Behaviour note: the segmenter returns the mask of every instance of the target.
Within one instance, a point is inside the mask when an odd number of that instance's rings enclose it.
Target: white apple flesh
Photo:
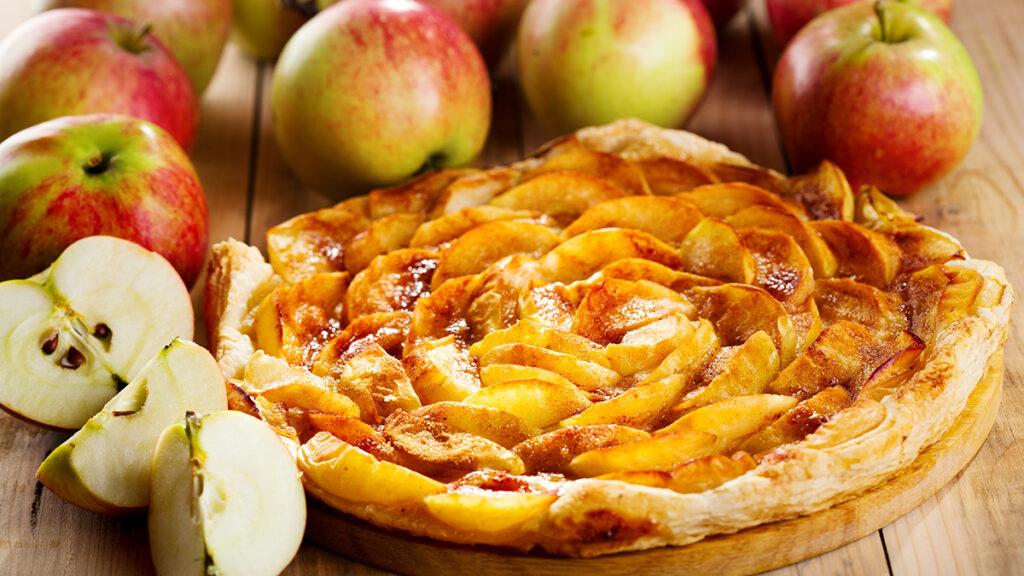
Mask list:
[[[161,437],[154,459],[148,533],[157,575],[277,575],[285,568],[297,552],[304,533],[306,516],[305,497],[294,458],[271,428],[261,421],[242,412],[224,411],[201,417],[189,415],[184,422],[169,427]]]
[[[175,340],[158,354],[138,375],[80,430],[48,455],[37,472],[38,479],[60,497],[78,506],[101,513],[116,514],[138,511],[149,504],[153,453],[163,431],[190,411],[209,412],[226,409],[226,391],[223,377],[215,360],[205,349],[191,342]]]
[[[175,338],[192,339],[193,315],[189,294],[174,268],[162,257],[131,242],[111,237],[96,236],[79,240],[67,248],[50,268],[31,278],[0,283],[0,405],[9,412],[37,424],[60,429],[78,429],[139,372],[145,363]]]

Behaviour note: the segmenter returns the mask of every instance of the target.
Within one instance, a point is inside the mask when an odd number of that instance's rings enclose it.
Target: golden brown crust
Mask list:
[[[683,545],[714,534],[731,533],[751,526],[810,513],[829,507],[873,486],[908,465],[950,427],[1006,338],[1013,294],[1001,268],[992,262],[970,259],[958,248],[965,259],[947,262],[950,268],[973,270],[983,277],[984,305],[962,318],[945,320],[935,327],[935,337],[908,381],[878,401],[863,396],[799,442],[782,446],[763,456],[757,467],[710,490],[688,494],[612,480],[585,479],[553,483],[549,488],[559,496],[542,517],[513,532],[496,536],[462,531],[432,519],[420,503],[395,506],[352,502],[331,494],[306,478],[308,491],[333,507],[382,525],[451,542],[492,544],[524,549],[538,546],[557,554],[588,556],[668,545]],[[272,272],[255,250],[233,241],[215,246],[206,305],[212,345],[228,377],[237,377],[255,349],[246,331],[253,307],[275,282]],[[743,157],[693,134],[661,129],[635,121],[581,130],[576,137],[589,148],[615,153],[634,161],[663,157],[682,159],[709,168],[723,163],[743,167],[754,167]],[[949,236],[922,226],[921,230],[955,243]],[[532,165],[529,159],[513,169]],[[871,278],[878,284],[886,278]]]

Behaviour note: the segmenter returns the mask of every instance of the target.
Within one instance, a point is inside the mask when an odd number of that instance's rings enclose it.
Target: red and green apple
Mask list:
[[[307,16],[282,0],[232,0],[234,15],[233,40],[244,52],[259,60],[272,60],[276,59],[290,38],[307,20]]]
[[[425,169],[469,163],[480,151],[486,138],[491,116],[491,93],[487,70],[476,46],[456,24],[436,10],[410,0],[373,1],[346,0],[319,13],[295,34],[281,55],[273,73],[272,105],[277,143],[290,166],[304,182],[338,195],[399,182]]]
[[[203,190],[188,156],[166,132],[151,123],[120,115],[88,115],[58,118],[22,131],[0,144],[0,254],[0,280],[28,277],[46,268],[68,246],[81,238],[96,235],[109,235],[131,240],[166,257],[190,287],[201,273],[208,242],[208,214]]]
[[[803,173],[827,158],[841,166],[855,188],[870,183],[893,195],[909,195],[945,175],[965,157],[980,130],[983,105],[982,87],[970,56],[957,38],[935,14],[907,3],[885,0],[876,3],[864,2],[833,10],[815,19],[795,37],[781,57],[774,77],[773,100],[777,122],[794,171]]]
[[[700,0],[533,0],[524,14],[518,33],[518,61],[519,76],[526,101],[537,117],[552,130],[563,133],[624,118],[635,117],[664,127],[679,127],[695,109],[709,84],[716,58],[716,41],[712,22]]]
[[[767,11],[774,36],[780,45],[785,45],[805,25],[817,16],[827,11],[859,1],[871,1],[869,0],[766,0]],[[951,16],[953,0],[911,0],[935,13],[948,23]]]
[[[0,43],[0,141],[28,127],[62,116],[102,113],[125,114],[149,121],[163,128],[187,150],[197,134],[198,105],[188,76],[171,54],[144,26],[113,14],[81,9],[55,9],[36,15],[20,25]]]
[[[154,34],[177,59],[191,79],[196,96],[204,92],[215,72],[231,29],[232,11],[231,0],[44,0],[42,4],[44,9],[63,8],[81,8],[115,13],[140,24],[150,24]]]

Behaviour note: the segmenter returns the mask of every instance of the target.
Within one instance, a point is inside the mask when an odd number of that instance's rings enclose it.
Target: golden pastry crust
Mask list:
[[[446,486],[449,493],[462,493],[467,483],[495,492],[553,494],[551,503],[519,525],[496,531],[465,530],[442,518],[419,497],[392,504],[345,498],[336,487],[323,486],[308,467],[304,480],[309,492],[333,507],[378,524],[449,542],[506,546],[526,550],[537,546],[555,554],[587,556],[694,542],[705,537],[806,514],[832,506],[874,486],[905,467],[950,427],[1006,337],[1013,295],[1002,269],[994,263],[969,258],[954,238],[916,223],[910,224],[880,196],[862,195],[855,206],[850,198],[803,205],[810,217],[856,218],[862,223],[854,237],[860,258],[871,266],[861,271],[854,262],[830,263],[828,259],[790,259],[797,272],[810,277],[836,266],[840,275],[860,279],[859,289],[868,295],[868,284],[890,282],[914,299],[930,287],[927,274],[894,276],[898,270],[925,270],[928,263],[941,263],[944,275],[978,273],[973,295],[978,304],[963,315],[918,315],[911,319],[927,344],[913,336],[913,360],[895,385],[851,391],[857,398],[801,439],[759,454],[755,467],[704,491],[686,492],[614,479],[512,475],[482,470]],[[712,180],[749,180],[778,195],[745,201],[766,205],[780,227],[793,218],[785,214],[787,203],[803,202],[804,182],[761,169],[727,148],[685,132],[660,129],[634,120],[578,131],[575,140],[588,149],[611,153],[635,163],[667,159],[684,161]],[[282,282],[256,250],[233,240],[215,246],[207,295],[207,316],[211,342],[227,378],[241,379],[258,345],[252,322],[262,299]],[[421,318],[474,317],[475,311],[458,309],[459,295],[484,283],[514,282],[550,265],[552,250],[535,232],[531,246],[518,250],[532,256],[504,264],[518,273],[504,276],[492,271],[444,282],[445,308],[423,317],[420,305],[390,303],[391,322],[412,322],[404,362],[409,373],[409,349],[418,334],[434,343],[451,326],[422,326]],[[404,204],[434,205],[430,219],[489,202],[542,163],[535,157],[492,173],[504,183],[498,187],[489,172],[461,174],[455,182],[471,192],[453,191],[449,180],[434,190],[425,185],[400,198]],[[621,236],[599,269],[633,253],[668,266],[644,268],[646,277],[658,273],[666,286],[713,290],[715,281],[669,270],[678,263],[655,240],[623,250]],[[431,227],[429,236],[443,239],[446,228],[489,226],[489,234],[538,231],[560,217],[554,208],[545,215],[521,202],[513,224],[493,225],[496,212],[478,213],[470,226],[453,220]],[[557,307],[575,297],[563,288],[538,303],[488,301],[489,312],[504,306],[534,306],[547,322],[566,322]],[[355,445],[379,458],[415,467],[399,455],[379,452],[370,427]],[[810,342],[788,342],[783,329],[774,339],[786,367]],[[417,263],[453,259],[451,243],[422,248]],[[729,272],[754,281],[764,269],[738,259]],[[477,343],[495,327],[484,325],[455,335]],[[641,273],[625,264],[604,275],[624,278]],[[631,186],[629,171],[605,172],[622,187]],[[796,323],[807,314],[783,299],[783,307]],[[586,358],[577,343],[545,343],[541,348],[571,347]],[[346,203],[356,215],[370,209],[354,200]],[[592,266],[573,261],[583,276],[590,276]],[[816,235],[800,246],[813,255]],[[586,393],[593,399],[604,393],[598,384]],[[677,315],[684,317],[692,311],[679,303]],[[410,229],[408,236],[426,238],[428,234]],[[621,363],[637,361],[624,350]],[[829,244],[829,231],[818,233]],[[605,375],[598,367],[587,374]],[[832,243],[831,253],[845,249]]]

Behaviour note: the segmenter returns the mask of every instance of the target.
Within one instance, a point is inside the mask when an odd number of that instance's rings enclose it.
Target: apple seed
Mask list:
[[[105,340],[109,339],[113,335],[108,325],[104,323],[100,323],[96,325],[93,334],[93,336],[101,340]]]
[[[55,352],[59,342],[59,334],[55,333],[44,341],[41,347],[42,352],[46,355],[50,355]]]
[[[62,367],[74,370],[80,367],[86,361],[85,357],[78,349],[73,346],[71,346],[64,357],[62,358],[60,363]]]

